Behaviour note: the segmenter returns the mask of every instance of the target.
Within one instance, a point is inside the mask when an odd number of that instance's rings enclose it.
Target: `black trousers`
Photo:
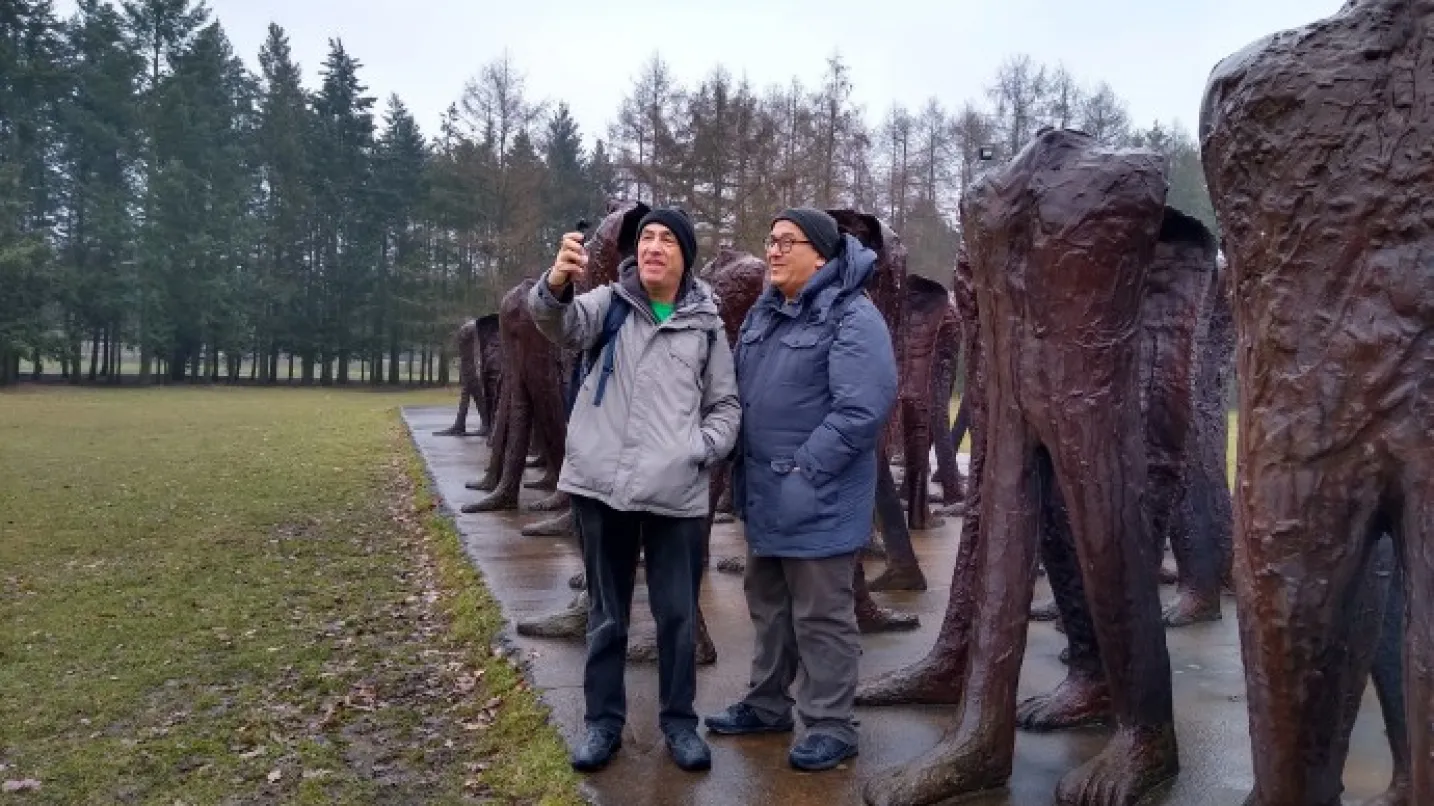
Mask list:
[[[640,551],[644,555],[650,608],[657,628],[660,724],[664,732],[680,728],[696,729],[698,721],[695,711],[697,603],[705,561],[704,547],[707,518],[676,518],[615,510],[593,499],[573,495],[572,503],[580,536],[590,602],[584,682],[587,725],[620,733],[626,721],[625,669],[631,606]]]

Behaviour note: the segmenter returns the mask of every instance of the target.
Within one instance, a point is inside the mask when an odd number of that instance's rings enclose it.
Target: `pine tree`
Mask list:
[[[54,302],[58,293],[51,243],[57,192],[53,165],[57,142],[55,107],[65,76],[60,70],[58,29],[50,1],[3,0],[0,4],[0,288],[6,289],[0,295],[0,386],[18,379],[21,354],[31,359],[38,375],[43,353],[53,349]]]
[[[145,62],[125,35],[123,18],[113,7],[97,0],[81,0],[73,18],[64,25],[66,67],[73,83],[73,91],[59,109],[62,144],[61,164],[64,175],[64,289],[75,327],[90,337],[89,381],[96,381],[102,366],[113,371],[109,379],[118,381],[118,368],[111,354],[117,354],[123,320],[134,305],[132,268],[135,224],[130,212],[136,193],[131,178],[135,168],[140,122],[137,92]]]
[[[313,364],[316,357],[321,365],[320,383],[347,383],[350,358],[360,339],[354,324],[366,320],[371,306],[370,288],[380,242],[377,232],[370,189],[371,160],[374,143],[373,97],[364,94],[367,89],[358,79],[359,62],[346,51],[341,42],[333,39],[322,70],[322,87],[315,100],[316,124],[311,160],[317,210],[315,256],[320,265],[319,298],[312,307],[318,312],[318,355],[305,356],[305,382],[313,380]]]
[[[142,116],[141,156],[143,168],[140,228],[132,289],[135,299],[132,337],[140,349],[140,383],[150,382],[154,358],[172,348],[176,325],[171,318],[174,286],[182,281],[183,245],[171,239],[164,223],[164,210],[182,209],[183,177],[174,175],[165,162],[170,151],[183,147],[172,140],[185,137],[183,127],[164,119],[166,91],[174,64],[209,17],[204,4],[191,5],[191,0],[126,0],[123,5],[128,33],[147,63],[141,84]]]
[[[543,161],[545,165],[543,192],[543,225],[539,234],[540,243],[556,244],[563,233],[570,230],[579,218],[593,220],[604,211],[585,164],[586,159],[579,129],[566,104],[560,102],[550,117],[543,138]]]
[[[426,271],[424,254],[417,225],[425,192],[425,169],[428,158],[428,147],[412,115],[397,96],[388,99],[383,131],[377,146],[374,168],[374,200],[381,222],[382,245],[376,285],[372,337],[366,352],[375,368],[369,380],[374,383],[381,381],[384,349],[389,346],[391,359],[389,378],[396,381],[396,347],[406,336],[425,332],[412,321],[421,311],[401,308],[402,300],[418,297],[426,284],[441,291],[431,295],[451,307],[445,296],[449,280],[446,276],[433,277]],[[441,381],[447,373],[441,371]]]

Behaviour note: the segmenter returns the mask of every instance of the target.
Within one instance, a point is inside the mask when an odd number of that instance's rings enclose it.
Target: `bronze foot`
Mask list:
[[[626,659],[631,663],[657,663],[659,655],[654,630],[630,635]],[[702,666],[715,664],[717,656],[715,646],[705,630],[698,630],[695,658],[697,665]]]
[[[1222,620],[1221,606],[1218,597],[1213,601],[1183,590],[1164,610],[1163,619],[1166,626],[1174,628],[1192,625],[1198,623]]]
[[[554,492],[554,493],[525,507],[526,511],[533,512],[553,512],[568,509],[570,505],[569,497],[567,493],[561,492]]]
[[[964,501],[957,501],[939,508],[936,512],[942,516],[947,517],[960,517],[965,514],[967,505]]]
[[[523,536],[536,537],[567,537],[575,533],[572,513],[569,509],[554,517],[525,526],[520,531]]]
[[[854,703],[859,706],[882,706],[912,704],[959,704],[964,690],[965,651],[949,651],[939,654],[937,647],[924,659],[913,665],[884,674],[859,684]]]
[[[498,483],[496,478],[485,476],[484,478],[474,481],[466,482],[464,486],[468,489],[484,492],[490,492],[497,488]]]
[[[1055,690],[1047,694],[1029,698],[1020,703],[1017,708],[1017,726],[1033,731],[1052,731],[1106,723],[1110,714],[1110,704],[1108,688],[1104,682],[1089,675],[1072,672]]]
[[[920,626],[919,616],[911,613],[905,613],[878,606],[869,599],[857,602],[856,611],[859,629],[862,634],[872,634],[886,632],[915,630]]]
[[[1057,789],[1057,803],[1061,806],[1133,806],[1158,786],[1176,776],[1179,770],[1177,747],[1173,724],[1151,729],[1122,728],[1116,731],[1100,754],[1082,766],[1063,777]]]
[[[868,588],[873,591],[927,591],[927,584],[923,574],[919,567],[906,568],[889,565],[880,576],[870,581]]]
[[[925,806],[960,796],[1004,788],[1010,776],[1012,764],[1010,749],[1003,752],[995,747],[998,743],[992,737],[978,736],[969,738],[948,737],[924,755],[907,764],[884,771],[872,777],[863,787],[863,799],[872,806]]]
[[[517,493],[495,493],[481,500],[461,506],[461,512],[467,514],[511,510],[517,510],[519,506]]]
[[[585,639],[587,625],[588,597],[585,592],[575,597],[566,609],[550,615],[527,621],[519,621],[516,626],[516,631],[522,636],[568,639]]]
[[[466,436],[467,434],[466,429],[460,428],[457,426],[451,426],[451,427],[441,430],[433,432],[433,436]]]

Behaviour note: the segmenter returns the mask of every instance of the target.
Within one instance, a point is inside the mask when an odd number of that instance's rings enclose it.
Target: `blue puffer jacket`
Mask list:
[[[787,304],[779,292],[769,286],[750,311],[740,330],[735,358],[743,423],[733,464],[733,501],[736,514],[744,521],[749,547],[759,557],[822,558],[855,551],[867,543],[872,526],[877,473],[876,443],[897,397],[897,374],[890,334],[883,318],[862,289],[875,269],[877,255],[851,236],[844,235],[845,251],[819,269],[796,300]]]

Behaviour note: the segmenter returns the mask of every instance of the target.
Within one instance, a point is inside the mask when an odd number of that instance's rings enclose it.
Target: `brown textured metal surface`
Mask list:
[[[1353,0],[1334,16],[1257,42],[1214,67],[1201,114],[1202,156],[1231,271],[1240,410],[1233,581],[1240,606],[1254,744],[1258,749],[1253,806],[1338,803],[1339,700],[1349,688],[1362,688],[1371,632],[1358,617],[1364,566],[1381,534],[1393,533],[1404,564],[1408,619],[1404,627],[1406,705],[1412,758],[1412,803],[1434,803],[1434,412],[1434,80],[1434,3],[1429,0]]]

